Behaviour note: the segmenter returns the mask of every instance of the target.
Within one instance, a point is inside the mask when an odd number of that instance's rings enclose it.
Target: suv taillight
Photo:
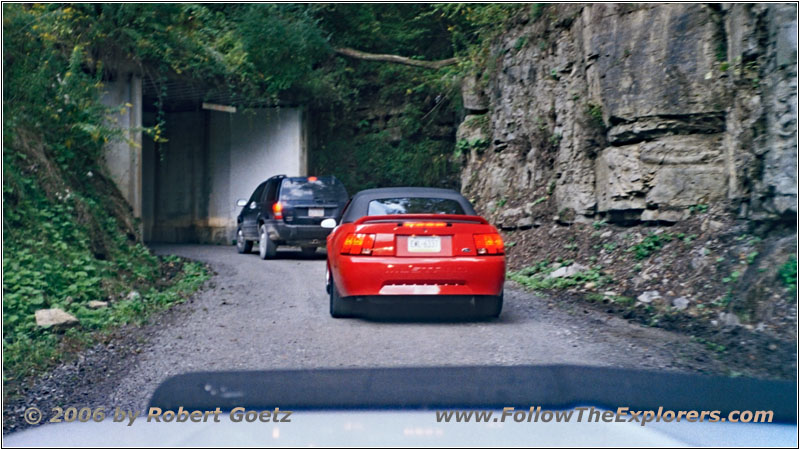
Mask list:
[[[281,203],[279,202],[275,202],[272,207],[274,215],[274,218],[279,220],[283,219],[283,215],[282,210],[283,212],[283,207]]]
[[[504,244],[500,235],[496,233],[489,234],[474,234],[474,241],[478,255],[483,255],[504,254]]]
[[[342,254],[358,255],[371,255],[375,239],[375,234],[349,233],[345,239],[341,251]]]

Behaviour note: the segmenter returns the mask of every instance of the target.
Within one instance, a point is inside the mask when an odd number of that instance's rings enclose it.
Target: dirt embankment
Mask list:
[[[795,289],[791,284],[792,270],[796,279],[796,231],[788,228],[758,229],[751,223],[740,223],[706,213],[696,213],[689,220],[670,226],[618,226],[599,221],[592,224],[551,225],[504,232],[512,278],[531,289],[550,293],[564,301],[581,302],[641,324],[684,333],[713,351],[718,359],[729,365],[731,374],[758,374],[764,378],[796,378],[797,302]]]

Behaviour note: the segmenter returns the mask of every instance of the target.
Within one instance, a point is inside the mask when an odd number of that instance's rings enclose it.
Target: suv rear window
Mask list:
[[[308,201],[321,200],[341,202],[343,203],[348,200],[348,195],[343,184],[334,179],[329,178],[327,179],[319,178],[314,181],[308,181],[308,178],[283,178],[280,194],[281,201]]]
[[[465,214],[463,209],[457,200],[438,198],[412,197],[403,197],[401,198],[392,198],[378,199],[370,201],[367,215],[371,216],[376,215],[407,214]]]

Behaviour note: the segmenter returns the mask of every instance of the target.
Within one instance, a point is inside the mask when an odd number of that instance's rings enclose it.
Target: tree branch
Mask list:
[[[363,60],[388,62],[432,69],[439,69],[445,66],[456,64],[458,59],[452,58],[434,61],[430,61],[418,60],[396,55],[386,54],[378,54],[368,53],[349,48],[335,48],[334,51],[339,54],[350,57]]]

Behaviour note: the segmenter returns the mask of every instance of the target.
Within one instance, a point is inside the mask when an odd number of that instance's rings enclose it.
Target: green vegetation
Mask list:
[[[171,78],[208,86],[213,93],[231,93],[234,103],[243,109],[290,103],[308,106],[315,138],[309,162],[310,172],[339,176],[350,191],[379,186],[414,185],[457,186],[458,164],[452,160],[454,122],[460,108],[460,78],[490,61],[489,43],[504,29],[502,25],[527,7],[519,4],[61,4],[40,5],[4,4],[4,49],[11,73],[4,78],[6,102],[44,108],[48,103],[32,102],[29,93],[46,100],[58,97],[57,90],[86,76],[92,79],[81,97],[81,108],[97,106],[96,98],[103,82],[121,65],[139,67],[147,80],[158,85]],[[393,54],[419,60],[434,61],[457,57],[457,63],[433,69],[352,58],[336,53],[343,47],[376,54]],[[163,142],[166,124],[164,111],[157,111],[157,124],[145,130],[152,138]],[[52,114],[64,115],[58,104],[47,111],[28,111],[30,116],[49,120]],[[91,121],[78,121],[89,133],[102,125]],[[470,142],[466,146],[485,147],[485,142]]]
[[[521,49],[526,45],[528,41],[528,37],[526,36],[522,36],[517,39],[514,45],[514,49],[515,51],[519,51]]]
[[[460,157],[461,155],[470,153],[474,149],[480,153],[486,149],[489,145],[489,140],[484,138],[476,138],[472,140],[460,140],[456,142],[455,151],[455,156]]]
[[[556,269],[549,264],[548,259],[531,266],[518,271],[510,271],[507,277],[523,286],[536,291],[541,290],[564,289],[585,284],[592,281],[598,287],[612,283],[614,279],[602,272],[601,267],[592,267],[568,277],[548,278],[546,277]],[[572,261],[565,261],[561,267],[570,265]]]
[[[624,307],[631,307],[636,303],[636,299],[629,297],[617,295],[608,295],[596,293],[587,293],[585,297],[589,302],[595,303],[609,301],[617,305]]]
[[[509,272],[509,275],[515,274],[523,276],[531,276],[535,274],[541,274],[546,275],[550,273],[556,269],[551,265],[549,260],[545,259],[536,263],[532,266],[527,267],[516,272]]]
[[[725,295],[719,298],[712,302],[713,305],[719,307],[727,307],[733,300],[733,293],[731,288],[728,288]]]
[[[698,237],[696,234],[691,234],[687,236],[680,236],[679,239],[682,239],[684,243],[688,245],[689,244],[695,239]]]
[[[99,102],[104,83],[114,63],[125,54],[134,64],[145,64],[155,78],[166,72],[194,73],[202,69],[207,76],[231,79],[235,76],[233,62],[214,60],[206,47],[212,37],[197,30],[195,25],[211,19],[189,5],[110,5],[4,4],[3,145],[3,349],[4,381],[18,380],[59,361],[68,352],[95,340],[98,332],[119,324],[135,321],[195,289],[206,275],[201,265],[159,261],[142,244],[128,207],[100,165],[104,144],[126,138],[105,119],[111,113],[119,113],[131,105],[119,105],[109,110]],[[35,310],[58,307],[77,317],[80,324],[64,333],[35,325]],[[156,140],[163,141],[164,122],[144,131]],[[87,308],[91,300],[112,301],[109,307],[94,310]],[[131,291],[143,292],[138,298],[125,297]]]
[[[778,276],[788,290],[793,293],[796,291],[797,283],[797,260],[796,256],[792,256],[782,265],[781,265],[778,271]]]
[[[561,141],[562,137],[561,133],[556,132],[551,135],[549,139],[549,142],[552,146],[557,147]]]
[[[549,182],[547,188],[547,194],[548,196],[553,194],[554,191],[556,186],[556,182],[557,181],[553,180]]]
[[[650,233],[640,243],[633,245],[627,249],[627,252],[633,252],[635,259],[640,260],[645,259],[662,248],[667,243],[673,240],[674,236],[669,233],[662,233],[658,234],[654,233]]]
[[[728,277],[724,277],[722,280],[723,283],[734,283],[738,280],[741,275],[742,274],[738,271],[733,271]]]
[[[3,339],[5,379],[15,379],[58,359],[66,343],[83,345],[111,326],[138,320],[195,287],[205,276],[198,265],[179,263],[182,273],[169,275],[179,283],[170,288],[163,273],[176,261],[159,261],[140,243],[139,226],[100,163],[105,145],[127,138],[107,118],[133,107],[127,103],[107,108],[100,101],[106,81],[122,75],[132,67],[163,94],[155,103],[155,125],[142,131],[156,142],[164,143],[168,124],[163,107],[167,79],[208,88],[208,95],[222,94],[243,110],[283,104],[307,105],[315,138],[311,172],[337,175],[351,192],[374,186],[413,185],[457,186],[457,163],[452,160],[455,119],[460,112],[460,79],[492,60],[488,46],[514,15],[528,7],[512,4],[106,4],[3,4],[3,237]],[[37,309],[59,307],[78,317],[81,325],[62,334],[36,327],[33,314]],[[341,47],[428,61],[457,59],[436,69],[372,61],[340,55]],[[460,144],[456,151],[489,146],[485,139]],[[93,310],[86,307],[91,300],[112,301],[108,308]],[[143,293],[138,299],[125,299],[132,290]]]
[[[311,80],[302,84],[314,87],[301,89],[312,107],[317,127],[313,133],[319,138],[309,161],[310,171],[320,174],[334,174],[353,192],[370,187],[410,185],[457,187],[460,163],[451,159],[474,149],[480,152],[488,148],[489,142],[484,139],[457,142],[453,150],[452,132],[457,124],[453,121],[461,107],[460,79],[480,67],[488,67],[496,61],[489,51],[489,44],[503,29],[502,25],[525,7],[518,4],[327,4],[321,5],[294,5],[314,20],[314,27],[327,37],[326,56],[303,78]],[[373,53],[402,55],[417,59],[436,60],[457,57],[459,63],[436,70],[341,57],[330,58],[330,48],[349,47]],[[514,44],[520,48],[527,44],[523,38]],[[365,120],[367,126],[357,127],[352,125]],[[311,82],[319,77],[327,83]],[[253,9],[267,5],[252,5]]]
[[[760,72],[760,67],[758,61],[750,61],[742,66],[741,72],[744,78],[750,79],[752,88],[755,89],[759,89],[760,85],[760,80],[759,76]]]
[[[535,3],[531,5],[530,6],[530,12],[531,18],[535,21],[541,17],[544,11],[544,9],[549,5],[542,3]]]
[[[708,349],[715,352],[720,353],[724,352],[728,349],[724,345],[713,342],[701,337],[693,337],[693,340],[703,345]]]
[[[605,123],[603,119],[603,115],[602,106],[591,103],[587,103],[587,113],[591,120],[591,124],[596,127],[600,129],[605,129]]]
[[[548,197],[546,196],[542,196],[531,203],[531,207],[535,206],[547,200]]]
[[[75,315],[80,321],[80,327],[68,329],[63,335],[48,329],[37,329],[30,317],[16,314],[5,315],[6,306],[4,301],[4,322],[17,315],[13,329],[6,331],[4,323],[4,342],[3,353],[4,381],[24,378],[50,366],[54,363],[65,358],[71,348],[90,345],[100,339],[104,333],[109,332],[115,327],[126,324],[142,324],[152,313],[160,311],[173,304],[182,302],[208,278],[208,273],[204,266],[195,262],[185,262],[175,257],[167,257],[163,262],[166,267],[179,270],[180,274],[172,285],[164,289],[150,288],[144,294],[131,296],[114,302],[108,307],[95,310],[87,307],[82,301],[69,296],[57,303],[50,306],[63,308]]]
[[[727,44],[725,40],[719,39],[716,46],[715,53],[716,60],[719,62],[725,62],[727,58]]]

